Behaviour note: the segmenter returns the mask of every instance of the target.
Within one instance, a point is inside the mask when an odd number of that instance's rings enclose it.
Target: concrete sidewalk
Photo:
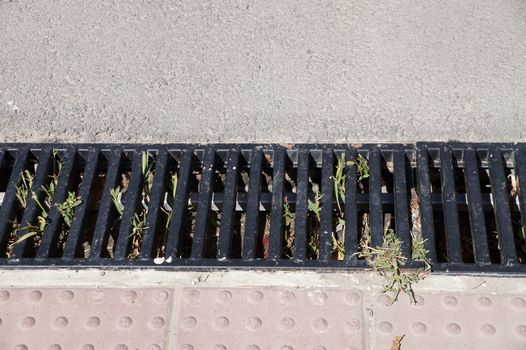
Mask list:
[[[0,141],[146,142],[411,142],[422,140],[526,141],[524,123],[526,119],[526,2],[519,0],[487,1],[400,1],[378,2],[361,0],[343,1],[174,1],[0,0]]]
[[[393,303],[389,296],[381,293],[382,282],[376,274],[351,272],[327,273],[305,272],[210,272],[66,270],[5,270],[0,272],[0,348],[8,350],[67,349],[100,350],[159,350],[163,349],[192,350],[210,349],[223,350],[325,350],[389,349],[398,340],[402,346],[393,349],[498,349],[523,350],[526,344],[526,286],[520,278],[468,277],[432,275],[416,286],[416,304],[410,304],[406,296]]]

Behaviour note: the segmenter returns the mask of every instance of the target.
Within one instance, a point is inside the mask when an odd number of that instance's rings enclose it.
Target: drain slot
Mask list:
[[[50,145],[5,145],[0,148],[0,264],[7,266],[111,266],[252,267],[363,268],[366,262],[357,256],[362,236],[370,234],[372,246],[381,246],[386,230],[393,231],[402,242],[401,252],[408,258],[407,268],[422,266],[411,259],[413,239],[422,234],[434,270],[473,272],[501,271],[526,272],[525,218],[526,194],[520,189],[526,178],[526,149],[521,145],[494,144],[420,143],[415,145],[363,145],[356,148],[349,145],[298,145],[291,147],[272,145],[166,145],[162,146]]]

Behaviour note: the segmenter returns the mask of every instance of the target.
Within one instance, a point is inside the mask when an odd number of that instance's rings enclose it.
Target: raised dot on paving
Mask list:
[[[458,304],[458,299],[454,296],[448,295],[444,297],[442,301],[443,301],[443,305],[447,307],[452,308],[456,307]]]
[[[58,300],[62,302],[69,302],[73,300],[74,296],[75,296],[73,291],[69,290],[65,290],[61,292],[60,293],[58,296]]]
[[[295,322],[293,318],[287,317],[288,318],[283,318],[280,322],[280,328],[283,330],[288,330],[286,331],[293,329],[295,326]]]
[[[323,318],[317,318],[313,320],[312,324],[312,328],[316,331],[321,332],[326,330],[329,326],[329,324],[327,320]]]
[[[257,330],[261,328],[263,323],[261,319],[257,317],[250,317],[246,322],[246,328],[249,330],[253,331]]]
[[[253,290],[248,293],[248,300],[253,303],[259,303],[263,300],[264,296],[263,292],[259,290]]]
[[[492,302],[491,299],[485,296],[480,296],[482,297],[478,297],[476,301],[477,305],[482,309],[488,309],[492,306]]]
[[[157,317],[150,318],[152,319],[148,322],[149,327],[152,329],[159,329],[163,327],[164,327],[165,323],[164,319],[161,317],[157,316]]]
[[[189,289],[191,290],[186,290],[184,300],[188,303],[195,303],[199,301],[200,297],[200,293],[199,291],[194,289]]]
[[[372,316],[376,326],[372,348],[379,349],[389,349],[395,336],[404,336],[401,349],[424,349],[428,350],[459,349],[465,348],[468,343],[469,348],[491,350],[514,349],[522,349],[526,343],[526,325],[524,321],[524,312],[526,308],[521,308],[524,295],[516,295],[472,293],[434,293],[429,292],[416,294],[425,300],[425,307],[419,307],[412,303],[408,297],[401,295],[398,301],[387,307],[377,301],[373,307]]]
[[[345,294],[344,301],[349,305],[355,305],[359,303],[360,299],[360,294],[356,292],[349,292]]]
[[[326,303],[328,299],[328,294],[321,290],[315,290],[308,293],[308,294],[312,303],[316,305],[322,305]]]
[[[392,323],[385,321],[381,322],[380,322],[378,326],[378,330],[383,333],[390,333],[393,331],[393,327]]]
[[[34,327],[36,323],[36,319],[34,317],[29,316],[22,318],[22,319],[20,323],[20,328],[23,329],[28,329]]]
[[[526,325],[519,325],[514,328],[514,330],[516,335],[521,338],[525,338],[526,340]]]
[[[523,310],[521,309],[526,309],[526,301],[524,298],[520,297],[515,297],[511,299],[511,305],[516,309]]]
[[[197,324],[197,320],[195,317],[189,316],[187,317],[186,317],[182,320],[182,324],[185,329],[190,329],[195,328]]]
[[[66,317],[62,316],[61,317],[57,317],[53,322],[53,328],[57,329],[61,329],[65,328],[68,324],[68,320]]]
[[[496,329],[493,325],[489,324],[482,324],[479,329],[482,335],[488,336],[490,337],[495,335],[496,333]]]
[[[228,350],[310,350],[363,348],[365,335],[361,293],[355,290],[345,290],[326,288],[275,288],[259,287],[233,288],[198,287],[183,289],[177,313],[180,321],[176,323],[175,335],[177,349],[181,349],[186,345],[192,345],[195,349]],[[188,316],[198,320],[194,327],[188,327]]]
[[[287,290],[279,292],[279,300],[281,304],[290,304],[294,302],[296,298],[294,292]]]
[[[151,344],[146,347],[146,350],[161,350],[161,346],[157,344]]]
[[[122,295],[121,299],[124,303],[131,304],[135,303],[138,297],[137,292],[133,290],[126,290]]]
[[[89,298],[91,302],[96,303],[100,303],[104,301],[105,294],[103,290],[97,289],[93,290],[89,293]]]
[[[98,327],[101,323],[101,321],[99,317],[93,316],[91,317],[89,317],[86,321],[86,327],[90,329],[92,329]]]
[[[223,330],[229,327],[230,323],[229,319],[226,317],[222,316],[215,319],[215,325],[218,329],[222,329]]]
[[[423,307],[425,304],[425,299],[420,295],[415,295],[415,299],[414,304],[415,307]]]
[[[168,291],[164,290],[156,291],[153,297],[155,302],[156,301],[158,303],[163,303],[168,301],[170,295]]]
[[[126,316],[120,317],[117,323],[117,327],[120,329],[126,329],[131,327],[133,323],[133,321],[130,317]]]
[[[411,328],[414,333],[414,334],[421,335],[425,334],[427,331],[427,326],[422,322],[416,322],[411,325]]]
[[[447,334],[455,336],[460,334],[462,331],[462,329],[460,325],[456,323],[452,322],[445,325],[445,331]]]
[[[8,291],[4,290],[0,290],[0,303],[3,303],[8,301],[10,297],[10,293]]]
[[[131,350],[164,350],[167,342],[168,323],[172,314],[173,293],[172,289],[142,288],[134,290],[117,288],[34,288],[24,289],[2,290],[0,296],[5,301],[0,307],[0,349],[13,350],[96,350],[100,349]],[[9,334],[9,337],[2,337],[1,334]],[[4,315],[11,315],[5,319]]]
[[[376,297],[376,301],[377,305],[384,306],[390,306],[392,303],[392,298],[385,294],[381,294]]]
[[[231,301],[232,297],[232,293],[227,290],[223,290],[219,292],[217,296],[217,301],[224,303]]]
[[[37,290],[31,290],[27,295],[28,302],[29,301],[35,303],[40,301],[41,300],[43,295],[41,291]]]
[[[351,333],[355,333],[360,331],[361,327],[361,323],[360,320],[356,319],[352,319],[354,320],[346,321],[344,324],[344,328],[347,332]]]

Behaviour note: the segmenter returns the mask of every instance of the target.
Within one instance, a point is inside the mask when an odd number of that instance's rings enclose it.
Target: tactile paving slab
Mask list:
[[[364,348],[365,327],[362,315],[362,295],[356,291],[309,289],[259,288],[239,288],[231,289],[209,288],[183,289],[178,317],[176,350],[199,350],[203,349],[224,350],[356,350]]]
[[[507,296],[486,294],[434,293],[416,295],[417,304],[411,304],[405,296],[393,304],[387,295],[381,294],[375,298],[373,309],[376,344],[374,348],[379,349],[389,349],[395,336],[404,336],[401,349],[419,349],[440,350],[447,349],[526,350],[526,296],[515,295]]]
[[[8,289],[0,290],[0,349],[5,350],[165,350],[173,300],[173,292],[169,289],[89,289],[49,289]]]

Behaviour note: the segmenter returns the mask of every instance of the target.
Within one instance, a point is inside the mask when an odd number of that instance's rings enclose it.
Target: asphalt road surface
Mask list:
[[[526,0],[457,0],[368,1],[364,0],[316,1],[184,1],[0,0],[0,141],[130,142],[412,142],[421,140],[526,141]]]

